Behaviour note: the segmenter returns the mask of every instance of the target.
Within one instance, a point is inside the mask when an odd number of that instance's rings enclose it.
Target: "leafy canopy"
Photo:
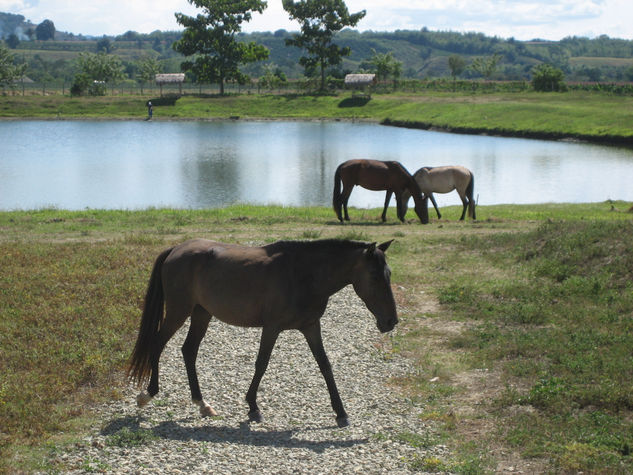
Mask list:
[[[241,23],[251,21],[253,11],[262,14],[268,3],[263,0],[188,0],[191,4],[203,9],[203,13],[193,17],[179,13],[175,14],[178,23],[185,27],[182,38],[174,44],[173,48],[184,55],[193,58],[182,63],[182,70],[191,71],[199,82],[218,82],[220,86],[220,93],[224,94],[224,83],[228,80],[236,80],[242,82],[247,78],[239,70],[240,64],[262,60],[268,57],[269,52],[265,47],[254,42],[247,43],[238,41],[236,36],[241,30]]]
[[[26,68],[26,64],[16,65],[14,63],[14,57],[4,45],[0,43],[0,87],[6,87],[4,86],[14,85],[15,81],[22,77]]]
[[[321,77],[321,90],[325,90],[325,71],[326,67],[340,64],[344,56],[349,56],[351,52],[350,47],[340,47],[333,42],[335,33],[346,27],[355,26],[366,14],[365,10],[350,15],[344,0],[338,0],[283,0],[283,8],[290,14],[290,19],[299,21],[301,25],[301,32],[286,40],[287,45],[295,46],[306,50],[307,55],[300,58],[300,64],[309,72],[315,71],[316,67],[320,67]]]
[[[544,92],[549,91],[563,91],[567,88],[564,82],[564,75],[563,71],[549,64],[544,63],[537,66],[532,69],[532,85],[535,90]]]

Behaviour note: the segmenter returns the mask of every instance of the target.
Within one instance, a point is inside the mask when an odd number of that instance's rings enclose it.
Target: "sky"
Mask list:
[[[568,36],[596,37],[603,34],[613,38],[633,39],[633,1],[628,0],[362,0],[346,0],[349,11],[353,13],[364,9],[368,13],[355,28],[360,31],[394,31],[398,29],[418,30],[424,27],[434,31],[475,32],[502,38],[559,40]],[[53,21],[57,30],[78,34],[98,36],[107,35],[118,35],[130,30],[144,33],[182,29],[175,21],[174,12],[192,15],[202,12],[184,0],[0,0],[0,12],[19,14],[36,24],[46,19]],[[297,31],[300,24],[289,20],[280,0],[268,0],[268,7],[263,14],[254,14],[251,22],[243,25],[244,32],[286,30]]]

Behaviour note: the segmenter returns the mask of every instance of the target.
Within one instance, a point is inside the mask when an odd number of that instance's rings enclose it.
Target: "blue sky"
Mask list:
[[[399,29],[419,29],[423,27],[433,30],[468,32],[481,32],[487,35],[526,40],[537,38],[556,40],[572,35],[594,37],[605,34],[613,38],[633,39],[633,1],[628,0],[380,0],[346,0],[350,12],[366,9],[367,15],[357,26],[357,30],[392,31]],[[47,18],[52,20],[58,30],[97,36],[121,34],[129,30],[146,33],[156,30],[180,30],[173,13],[194,14],[199,11],[184,0],[0,0],[0,12],[18,13],[37,24]],[[252,21],[244,26],[244,31],[274,31],[278,29],[298,30],[298,23],[290,21],[279,0],[268,0],[268,7],[262,15],[255,14]]]

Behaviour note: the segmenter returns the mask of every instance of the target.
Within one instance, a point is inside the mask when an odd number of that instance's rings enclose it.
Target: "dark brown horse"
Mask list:
[[[159,358],[166,344],[191,315],[189,332],[182,348],[193,401],[199,406],[202,415],[216,415],[215,411],[202,398],[195,366],[199,345],[213,316],[226,323],[244,327],[263,327],[255,373],[246,396],[249,407],[249,420],[258,422],[263,420],[256,401],[258,387],[266,369],[275,343],[282,330],[296,329],[303,333],[326,382],[338,425],[342,427],[349,424],[322,341],[320,322],[330,296],[350,283],[376,319],[380,332],[390,332],[398,322],[396,307],[390,284],[390,270],[386,262],[385,253],[391,241],[382,244],[335,240],[325,240],[309,242],[279,242],[261,247],[248,247],[195,239],[166,250],[156,259],[148,286],[138,338],[129,365],[128,376],[141,385],[149,379],[149,386],[137,398],[138,405],[143,406],[159,392],[158,376]]]
[[[395,194],[397,206],[397,214],[399,219],[404,222],[406,211],[402,197],[405,190],[409,192],[408,197],[413,196],[415,203],[415,211],[423,225],[428,223],[428,212],[427,201],[423,198],[418,185],[411,175],[402,164],[396,161],[384,161],[361,159],[345,161],[336,169],[333,196],[333,207],[339,220],[343,222],[342,208],[344,212],[344,219],[349,221],[347,205],[352,191],[355,185],[374,191],[387,190],[387,195],[385,201],[385,207],[381,217],[383,222],[386,221],[386,213],[391,194]]]

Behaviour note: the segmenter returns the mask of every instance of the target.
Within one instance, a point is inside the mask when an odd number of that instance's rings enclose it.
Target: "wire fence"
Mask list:
[[[391,92],[414,93],[428,91],[473,93],[522,92],[532,90],[530,81],[494,81],[438,79],[432,80],[405,80],[379,82],[366,90],[367,93],[386,93]],[[216,95],[220,93],[220,84],[187,83],[179,84],[141,84],[129,81],[106,85],[105,94],[110,96],[125,95],[151,96],[176,95]],[[290,80],[271,85],[257,80],[246,84],[228,83],[224,85],[224,94],[303,94],[317,91],[320,85],[317,80]],[[43,96],[52,95],[61,95],[70,96],[71,82],[57,83],[20,82],[3,89],[3,95]],[[633,95],[633,82],[610,83],[588,82],[579,83],[569,82],[566,89],[609,93],[621,95]],[[328,92],[335,93],[347,90],[342,80],[328,80]]]

